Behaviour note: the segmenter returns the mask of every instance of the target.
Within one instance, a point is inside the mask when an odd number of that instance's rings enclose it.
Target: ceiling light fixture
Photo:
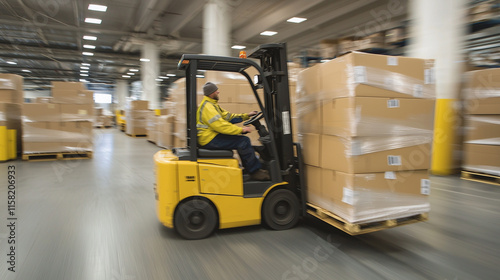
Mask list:
[[[81,73],[87,73],[90,71],[88,70],[80,70]]]
[[[129,69],[129,71],[133,72],[137,72],[140,70],[136,69]]]
[[[17,65],[17,63],[13,61],[7,61],[7,63],[13,65]]]
[[[128,71],[127,75],[131,75],[131,76],[135,75],[135,73],[129,72]]]
[[[234,45],[230,48],[235,49],[245,49],[246,47],[247,46],[238,45]]]
[[[204,78],[204,76],[202,75],[196,75],[197,78]]]
[[[23,69],[22,72],[32,73],[30,72],[32,71],[25,69]]]
[[[85,76],[85,77],[90,75],[84,73],[80,73],[80,76]]]
[[[123,78],[130,78],[131,76],[126,75],[122,75]]]
[[[83,79],[79,79],[80,82],[89,82],[87,80]]]
[[[88,23],[97,24],[101,24],[102,22],[102,20],[101,19],[93,18],[85,18],[85,22]]]
[[[86,66],[91,66],[91,64],[87,63],[81,63],[81,65]]]
[[[83,48],[91,49],[95,49],[97,47],[93,45],[83,45]]]
[[[95,54],[91,52],[82,52],[83,55],[89,56],[93,56]]]
[[[97,37],[96,36],[92,36],[87,35],[83,36],[83,39],[86,40],[93,40],[93,41],[97,40]]]
[[[88,70],[89,68],[90,67],[82,66],[79,68],[83,69]]]
[[[151,60],[147,58],[140,58],[140,61],[143,62],[148,62]]]
[[[260,35],[267,36],[272,36],[277,34],[279,32],[271,31],[263,31],[265,32],[261,32]]]
[[[167,76],[172,77],[177,76],[174,74],[167,74]]]
[[[107,8],[107,6],[94,4],[89,4],[88,9],[94,11],[106,12]]]
[[[155,78],[155,81],[159,81],[160,82],[164,80],[162,79],[157,78],[156,80]]]
[[[307,20],[307,18],[295,17],[293,17],[289,19],[288,18],[287,22],[295,23],[299,23],[303,22]]]
[[[163,76],[159,76],[159,78],[164,79],[169,79],[169,77]]]

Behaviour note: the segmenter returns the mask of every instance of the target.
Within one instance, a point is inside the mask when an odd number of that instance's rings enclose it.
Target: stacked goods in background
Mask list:
[[[22,128],[21,119],[22,115],[21,107],[24,100],[23,87],[23,77],[18,75],[10,74],[0,74],[0,161],[4,161],[10,159],[16,159],[18,152],[22,152]]]
[[[52,82],[52,97],[49,104],[43,100],[44,103],[29,103],[23,104],[23,154],[48,153],[77,153],[92,152],[93,148],[93,135],[92,131],[94,118],[94,109],[93,92],[85,89],[83,83],[75,82]]]
[[[147,121],[147,140],[161,147],[168,148],[172,146],[172,142],[171,138],[173,137],[172,125],[167,125],[173,120],[173,116],[169,116],[169,118],[167,118],[169,111],[166,107],[162,109],[156,109],[148,114]]]
[[[467,73],[468,82],[466,86],[465,97],[465,114],[464,156],[463,167],[464,170],[500,176],[500,69],[489,69],[485,70],[480,70]]]
[[[474,1],[477,3],[469,8],[469,21],[473,23],[499,18],[498,17],[500,10],[500,1],[496,0],[487,0],[485,1]]]
[[[373,222],[421,214],[429,211],[429,188],[428,171],[430,164],[435,98],[433,76],[433,61],[401,57],[394,57],[354,52],[325,63],[303,70],[299,75],[297,83],[297,118],[307,175],[308,201],[337,215],[351,223]]]
[[[148,115],[152,114],[149,108],[149,102],[145,100],[127,100],[125,108],[125,112],[126,128],[125,130],[126,134],[133,136],[139,136],[139,135],[143,136],[147,135],[147,123]]]
[[[113,116],[111,115],[102,108],[95,108],[94,111],[95,115],[95,119],[94,126],[97,127],[109,127],[113,126]]]

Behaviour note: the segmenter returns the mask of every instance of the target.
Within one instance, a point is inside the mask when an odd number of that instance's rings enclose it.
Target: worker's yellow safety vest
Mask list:
[[[217,100],[205,96],[199,106],[196,114],[197,122],[197,131],[198,143],[201,147],[207,144],[218,134],[237,135],[242,133],[242,128],[230,123],[232,119],[241,117],[244,121],[249,119],[249,117],[246,113],[242,114],[233,114],[221,108],[218,104]]]

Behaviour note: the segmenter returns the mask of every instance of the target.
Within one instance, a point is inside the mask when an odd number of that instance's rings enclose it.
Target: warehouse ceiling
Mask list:
[[[180,73],[176,71],[177,62],[183,53],[202,53],[203,8],[208,0],[7,0],[0,0],[0,72],[24,75],[27,85],[39,86],[48,84],[53,80],[77,81],[83,78],[92,83],[113,83],[132,68],[140,69],[140,49],[143,42],[154,42],[161,47],[161,75]],[[290,60],[307,49],[316,47],[321,40],[336,38],[347,35],[366,35],[398,26],[406,17],[408,0],[234,0],[227,0],[232,11],[231,45],[237,44],[246,46],[248,51],[262,43],[287,42]],[[106,12],[89,10],[89,4],[107,5]],[[286,20],[292,17],[308,18],[303,23],[291,23]],[[267,29],[278,32],[275,36],[263,36],[259,34]],[[101,24],[86,23],[85,18],[97,18],[102,20]],[[88,72],[81,72],[82,63],[90,64]],[[132,81],[140,79],[140,72],[127,80]],[[85,40],[83,36],[94,36],[97,40]],[[83,45],[93,45],[96,49],[86,49]],[[92,52],[93,56],[82,55],[83,52]],[[239,50],[232,50],[232,55],[237,56]]]

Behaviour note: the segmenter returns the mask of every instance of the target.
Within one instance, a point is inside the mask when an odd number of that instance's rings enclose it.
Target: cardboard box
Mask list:
[[[60,122],[23,122],[23,133],[22,137],[23,147],[23,153],[32,153],[55,152],[59,152],[64,151],[60,139],[61,137]]]
[[[180,139],[182,138],[176,137],[174,135],[174,140],[173,147],[178,148],[188,147],[187,146],[187,144],[185,139]]]
[[[84,90],[86,89],[83,83],[79,82],[61,82],[53,81],[52,84],[52,92],[71,90]]]
[[[36,103],[52,103],[51,100],[52,102],[52,97],[36,97],[35,102]]]
[[[419,135],[399,137],[367,137],[345,138],[327,135],[322,135],[320,142],[320,163],[319,167],[350,173],[361,173],[391,171],[430,169],[431,149],[432,137]],[[304,157],[307,158],[306,147],[303,143]],[[315,149],[310,147],[308,143],[307,149]]]
[[[170,133],[158,132],[158,140],[157,145],[163,148],[168,148],[166,149],[172,148],[172,147],[174,143],[174,136]]]
[[[16,90],[14,91],[22,92],[23,90],[23,77],[19,75],[11,74],[0,74],[0,90],[5,89]]]
[[[60,104],[61,111],[61,115],[60,117],[61,121],[94,121],[94,109],[93,104]]]
[[[324,99],[354,96],[366,97],[422,98],[435,98],[434,85],[434,61],[422,59],[371,54],[357,52],[353,52],[324,63],[317,65],[320,76],[321,90]],[[306,79],[303,83],[310,84],[316,83],[315,80]]]
[[[321,179],[321,173],[322,169],[318,167],[315,166],[305,165],[305,172],[302,174],[305,174],[306,182],[307,197],[307,201],[317,205],[316,201],[317,202],[321,199],[322,195],[322,193],[321,186],[322,188]]]
[[[430,209],[429,197],[430,191],[430,183],[427,170],[417,170],[397,172],[383,172],[363,174],[352,174],[326,169],[322,169],[321,174],[321,196],[312,202],[325,209],[330,211],[352,223],[371,222],[406,217],[428,212]]]
[[[465,132],[464,143],[476,144],[491,145],[500,145],[500,115],[467,115],[465,118]]]
[[[147,133],[147,140],[151,142],[156,144],[158,141],[159,133],[158,131],[150,130],[148,128]]]
[[[48,103],[46,104],[42,103],[38,104],[34,103],[26,103],[22,105],[23,109],[22,108],[23,114],[23,122],[57,122],[61,120],[61,106],[58,104],[54,104]]]
[[[469,99],[465,100],[464,106],[467,114],[482,115],[496,115],[500,114],[500,97],[490,97],[492,98],[487,98]]]
[[[418,134],[425,133],[432,133],[434,124],[434,111],[435,101],[432,99],[382,98],[364,97],[349,97],[323,101],[322,112],[322,133],[327,135],[348,136],[400,135]]]
[[[24,100],[23,93],[23,91],[8,89],[0,89],[0,102],[5,103],[11,103],[22,104]]]
[[[145,100],[132,100],[127,102],[127,109],[130,110],[149,110],[149,101]]]
[[[71,121],[69,122],[60,122],[60,140],[62,147],[62,151],[66,152],[83,151],[93,151],[93,137],[92,122],[86,121]]]
[[[500,114],[500,68],[492,68],[490,69],[473,71],[466,73],[466,79],[467,81],[464,99],[465,99],[465,110],[467,114]]]
[[[319,95],[321,91],[321,63],[312,67],[303,70],[299,72],[296,87],[297,98],[297,102],[311,102],[316,100],[320,100]],[[307,97],[304,101],[300,99]]]
[[[147,122],[144,118],[143,120],[127,120],[126,130],[126,134],[133,135],[147,135]]]
[[[392,29],[391,29],[385,32],[385,42],[388,44],[399,42],[404,41],[402,40],[406,39],[406,36],[404,28],[400,27]]]
[[[300,134],[299,137],[299,141],[302,145],[304,159],[304,163],[308,165],[319,167],[321,166],[321,135],[317,134]]]
[[[219,92],[219,102],[222,103],[237,103],[238,101],[238,88],[239,88],[237,84],[231,84],[220,82],[217,85]]]
[[[85,90],[52,90],[53,103],[70,104],[92,104],[94,103],[93,96],[93,91]]]
[[[490,174],[500,176],[500,145],[491,145],[469,144],[464,144],[464,157],[463,168],[466,170],[477,172]]]

